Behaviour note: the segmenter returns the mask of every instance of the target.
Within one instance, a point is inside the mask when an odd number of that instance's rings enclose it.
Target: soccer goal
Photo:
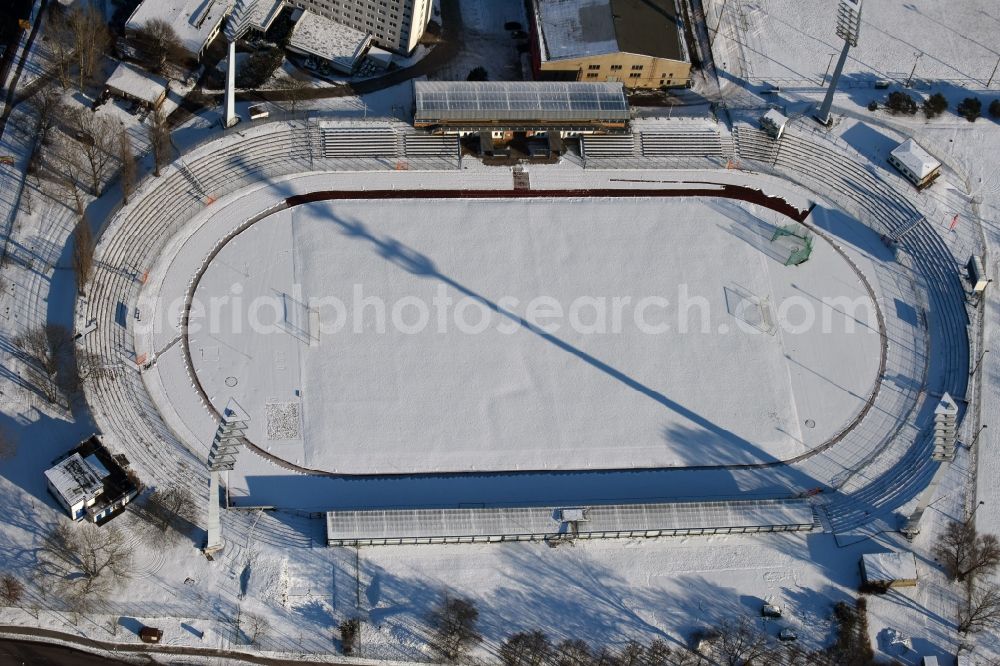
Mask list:
[[[758,296],[744,288],[737,285],[729,285],[724,287],[726,304],[729,314],[761,332],[772,336],[777,330],[768,298]]]
[[[282,293],[283,317],[281,324],[283,330],[297,338],[302,342],[311,346],[318,344],[319,337],[318,312],[310,308],[302,301],[287,293]]]
[[[813,247],[813,235],[801,225],[791,224],[777,228],[771,238],[772,246],[779,250],[779,256],[785,256],[784,265],[800,265],[810,258]]]

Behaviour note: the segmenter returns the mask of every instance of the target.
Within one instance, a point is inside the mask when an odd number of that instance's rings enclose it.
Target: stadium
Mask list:
[[[90,384],[87,396],[106,442],[156,476],[186,483],[201,497],[211,478],[224,473],[225,507],[327,512],[329,544],[386,543],[550,538],[552,533],[581,535],[582,517],[559,519],[566,506],[592,512],[597,537],[826,528],[840,536],[902,527],[943,458],[929,432],[942,395],[965,396],[969,373],[968,314],[955,256],[926,219],[939,217],[934,200],[918,197],[905,179],[873,170],[850,147],[796,119],[776,139],[747,118],[732,126],[693,118],[633,120],[627,130],[585,123],[571,101],[548,119],[510,116],[506,125],[477,121],[454,91],[430,90],[416,110],[422,129],[396,120],[279,119],[222,133],[188,151],[116,214],[102,233],[93,288],[78,305],[78,319],[97,330],[84,338],[88,351],[123,361]],[[463,153],[458,136],[529,131],[542,135],[546,124],[580,144],[557,160],[525,166],[488,166]],[[264,519],[256,536],[279,543],[295,539],[287,519]],[[219,452],[219,433],[232,407],[239,412],[238,446]],[[504,511],[540,511],[542,518],[511,519]],[[642,521],[619,517],[646,506]],[[223,513],[222,522],[244,519],[239,511]]]

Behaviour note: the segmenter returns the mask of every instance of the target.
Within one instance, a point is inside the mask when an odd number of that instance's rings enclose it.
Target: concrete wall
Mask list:
[[[586,82],[621,82],[628,88],[658,88],[662,86],[685,86],[689,80],[691,65],[686,62],[621,52],[578,59],[569,59],[554,61],[538,61],[536,75],[543,80],[548,74],[560,78],[575,73],[570,79]]]

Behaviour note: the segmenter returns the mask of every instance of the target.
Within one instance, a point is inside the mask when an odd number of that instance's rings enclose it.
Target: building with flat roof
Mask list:
[[[126,473],[123,467],[128,461],[121,462],[111,455],[94,434],[58,460],[44,473],[49,491],[66,510],[72,519],[77,521],[85,518],[94,523],[102,524],[117,515],[138,493],[138,489]]]
[[[150,108],[155,107],[163,101],[167,94],[168,80],[141,70],[127,63],[122,62],[114,69],[105,84],[108,93],[127,100],[140,103]]]
[[[287,5],[309,11],[341,24],[369,34],[376,45],[401,54],[409,54],[416,48],[431,18],[433,0],[287,0]]]
[[[287,46],[289,51],[312,57],[328,63],[334,69],[350,76],[371,46],[372,39],[369,34],[305,10],[295,24]]]
[[[497,139],[518,131],[531,134],[558,133],[562,136],[626,130],[630,116],[629,107],[621,83],[529,82],[438,82],[414,81],[415,110],[414,126],[442,133],[472,134],[490,130]]]
[[[534,75],[539,79],[597,82],[620,82],[628,88],[654,88],[686,85],[690,77],[690,63],[682,32],[683,24],[674,0],[532,0],[532,50]]]
[[[863,554],[861,561],[861,567],[863,582],[870,585],[888,588],[895,587],[911,587],[917,585],[917,574],[915,558],[912,552],[882,552],[884,553]]]
[[[199,59],[208,45],[219,33],[223,20],[231,10],[229,0],[144,0],[138,6],[126,22],[126,32],[134,32],[155,19],[163,20],[173,28],[185,49],[194,57]]]

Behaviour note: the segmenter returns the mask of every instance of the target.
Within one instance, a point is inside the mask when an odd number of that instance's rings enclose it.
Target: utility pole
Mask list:
[[[860,29],[861,20],[862,0],[840,0],[837,16],[836,34],[844,40],[844,45],[832,76],[826,96],[814,117],[820,123],[827,126],[831,124],[831,111],[834,94],[848,55],[849,49],[853,46],[857,46]]]

